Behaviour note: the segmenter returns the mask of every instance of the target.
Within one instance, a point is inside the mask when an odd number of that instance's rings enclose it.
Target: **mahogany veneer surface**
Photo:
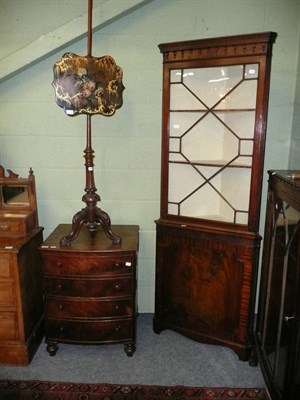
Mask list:
[[[41,260],[38,248],[43,241],[42,234],[42,228],[35,228],[26,236],[21,236],[17,237],[11,236],[5,237],[0,235],[0,364],[27,365],[33,356],[42,339],[43,333],[42,325],[43,319],[43,299],[41,265]]]
[[[58,342],[86,344],[124,343],[127,355],[132,356],[135,350],[136,322],[136,272],[139,230],[139,226],[112,226],[112,230],[122,238],[122,244],[114,245],[105,235],[101,228],[93,238],[84,226],[77,239],[69,246],[59,246],[60,239],[69,233],[72,225],[60,224],[40,248],[43,259],[43,273],[45,300],[45,325],[47,349],[50,355],[55,355],[58,348]]]

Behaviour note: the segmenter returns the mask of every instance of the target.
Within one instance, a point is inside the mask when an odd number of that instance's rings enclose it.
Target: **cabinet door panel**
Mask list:
[[[12,277],[12,258],[10,254],[5,254],[1,253],[0,256],[0,279],[2,278],[6,279]]]
[[[18,322],[17,315],[14,313],[2,313],[0,317],[0,340],[9,340],[7,341],[14,340],[19,340]]]
[[[0,301],[0,307],[3,308],[15,308],[16,304],[15,296],[14,291],[14,283],[12,282],[0,282],[0,294],[1,292]]]
[[[215,245],[208,241],[197,240],[197,241],[189,240],[195,244],[189,244],[186,237],[184,243],[172,243],[168,245],[158,245],[157,254],[157,287],[156,310],[162,319],[166,317],[178,325],[185,326],[189,329],[211,335],[218,334],[218,338],[240,342],[247,340],[246,326],[248,322],[249,302],[251,267],[248,261],[239,259],[239,249],[232,245]]]

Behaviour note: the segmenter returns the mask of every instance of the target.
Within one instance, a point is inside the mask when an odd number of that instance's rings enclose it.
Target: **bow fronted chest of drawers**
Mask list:
[[[43,260],[43,276],[45,311],[45,331],[47,350],[50,355],[55,355],[58,348],[58,343],[89,344],[103,344],[124,343],[124,349],[128,356],[132,356],[135,350],[136,324],[136,273],[139,231],[139,227],[134,225],[128,226],[114,226],[113,230],[122,238],[122,243],[118,245],[113,245],[101,230],[93,238],[87,229],[82,229],[78,238],[69,246],[60,247],[59,240],[70,231],[71,225],[63,224],[58,226],[40,248]]]

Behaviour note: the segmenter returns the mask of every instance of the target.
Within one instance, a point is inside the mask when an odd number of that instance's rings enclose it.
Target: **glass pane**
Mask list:
[[[188,196],[202,184],[204,180],[198,172],[190,165],[171,163],[169,166],[169,202],[181,202],[184,198]]]
[[[249,169],[252,165],[252,161],[253,161],[252,157],[246,156],[240,155],[242,156],[237,157],[233,162],[229,164],[229,167],[232,166],[248,167]]]
[[[244,224],[248,222],[252,159],[254,143],[256,98],[257,92],[258,64],[239,65],[204,68],[176,69],[171,72],[170,81],[169,150],[169,212],[175,215],[187,216],[221,220]]]
[[[216,110],[213,110],[215,115],[220,118],[237,137],[247,139],[251,139],[254,137],[255,117],[255,111],[241,111],[237,112],[233,111],[228,111],[224,112],[222,111],[216,112]]]
[[[247,224],[248,218],[248,213],[242,212],[236,212],[236,221],[234,221],[238,224],[243,224],[241,225]]]
[[[182,162],[186,163],[187,161],[183,156],[182,154],[178,152],[173,152],[175,153],[169,153],[169,161],[172,162]]]
[[[169,208],[169,212],[174,213],[179,216],[185,216],[212,219],[236,223],[247,223],[249,203],[249,196],[251,173],[251,169],[235,169],[231,172],[226,169],[221,170],[218,168],[197,166],[197,170],[190,165],[172,163],[169,167],[169,203],[172,203]],[[175,208],[174,204],[179,206]]]
[[[170,82],[181,82],[182,70],[180,69],[176,70],[172,70],[171,73]]]
[[[5,185],[3,186],[2,187],[2,192],[4,204],[8,205],[9,206],[28,206],[29,202],[28,187],[23,186]]]
[[[169,203],[168,206],[168,214],[175,215],[179,216],[177,215],[179,215],[178,203],[174,204],[173,203]]]
[[[216,109],[255,109],[256,103],[257,80],[244,80],[240,85],[235,88],[223,99],[221,103],[216,106]]]
[[[243,79],[243,66],[238,64],[238,66],[205,68],[193,69],[185,69],[183,72],[183,83],[208,107],[211,108],[235,86]]]
[[[242,211],[247,213],[249,209],[250,179],[251,181],[251,170],[247,168],[243,168],[239,169],[231,169],[233,170],[226,169],[221,173],[222,181],[221,192],[223,196],[226,200],[231,206],[235,210]],[[214,180],[212,182],[214,185]]]
[[[239,143],[237,138],[216,118],[211,114],[207,114],[204,118],[189,131],[182,139],[182,151],[189,160],[224,160],[228,161],[238,156]]]
[[[204,107],[195,96],[191,93],[181,84],[173,84],[171,85],[170,94],[170,110],[196,110],[203,109]]]
[[[245,71],[244,78],[247,79],[257,79],[258,77],[258,73],[259,65],[257,64],[249,64],[245,66]]]
[[[179,152],[180,150],[180,139],[178,138],[170,138],[169,145],[169,151],[172,152]]]
[[[240,154],[243,155],[251,156],[253,153],[253,141],[245,140],[241,140],[240,143]]]
[[[187,199],[181,204],[180,215],[199,218],[203,218],[211,220],[218,220],[228,222],[234,222],[234,211],[219,195],[213,187],[209,185],[205,185],[198,190],[195,194]]]
[[[171,112],[170,114],[169,129],[170,136],[181,136],[187,131],[193,127],[193,125],[197,123],[205,114],[205,112]]]

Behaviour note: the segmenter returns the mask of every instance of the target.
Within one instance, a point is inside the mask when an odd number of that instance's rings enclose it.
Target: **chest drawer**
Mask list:
[[[133,277],[124,277],[100,279],[72,279],[61,277],[62,278],[47,277],[45,280],[45,290],[46,294],[66,296],[77,297],[99,297],[132,296],[134,285],[134,281]]]
[[[85,226],[70,246],[61,246],[61,239],[70,233],[73,228],[71,224],[60,224],[40,247],[40,252],[43,262],[43,283],[45,320],[44,318],[45,338],[48,353],[53,356],[57,353],[59,342],[74,344],[111,344],[124,343],[124,350],[128,356],[132,356],[135,350],[136,326],[136,298],[137,280],[136,275],[139,237],[138,226],[111,226],[112,230],[122,238],[121,244],[113,244],[111,238],[107,236],[103,229],[99,229],[96,235],[92,235]]]
[[[14,286],[13,282],[1,282],[0,280],[0,308],[2,309],[15,308],[16,304],[14,288]]]
[[[48,318],[45,323],[46,323],[47,334],[48,340],[52,340],[63,341],[71,343],[73,342],[80,343],[107,343],[132,340],[133,321],[130,319],[121,319],[109,321],[110,320],[102,321],[86,321],[64,320],[52,319]]]
[[[8,221],[3,219],[0,219],[0,232],[7,235],[10,234],[14,234],[23,233],[21,232],[25,230],[24,227],[24,221],[20,220],[12,220]]]
[[[17,212],[12,213],[10,212],[0,212],[0,236],[13,235],[25,235],[34,227],[35,223],[34,213],[32,212],[17,213]]]
[[[1,313],[0,316],[0,340],[5,340],[12,341],[17,340],[19,339],[18,334],[18,319],[16,314],[14,313]]]
[[[11,278],[12,276],[12,264],[11,255],[9,254],[0,254],[0,279],[4,278],[5,279]]]
[[[116,257],[110,256],[95,257],[87,255],[81,258],[78,256],[50,255],[44,256],[44,273],[47,275],[78,275],[93,276],[107,274],[124,274],[133,273],[136,265],[136,256],[131,254],[132,255],[114,256]]]
[[[131,316],[134,312],[133,299],[128,298],[124,299],[102,300],[69,298],[63,297],[60,298],[47,296],[45,300],[45,311],[46,317],[65,318],[87,318],[91,319],[100,318],[108,318],[124,316]]]

